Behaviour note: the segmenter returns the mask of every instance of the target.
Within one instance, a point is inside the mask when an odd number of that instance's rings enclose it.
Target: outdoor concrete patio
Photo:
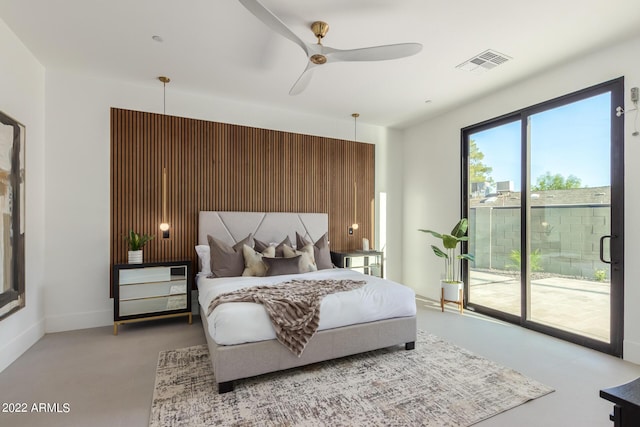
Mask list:
[[[534,280],[531,284],[530,320],[569,331],[609,343],[610,295],[610,283],[559,277],[549,277]],[[520,281],[518,277],[504,273],[492,273],[472,270],[469,301],[481,305],[520,316]]]

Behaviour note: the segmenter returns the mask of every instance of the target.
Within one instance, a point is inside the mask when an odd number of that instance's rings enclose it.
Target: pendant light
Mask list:
[[[170,227],[167,221],[167,175],[166,166],[163,166],[162,175],[162,216],[161,223],[159,227],[162,232],[162,238],[169,238],[170,235],[169,232]],[[166,84],[170,82],[169,77],[161,76],[157,79],[163,83],[163,116],[166,116]],[[163,123],[162,131],[163,141],[162,140],[163,149],[166,145],[166,142],[164,140],[165,134],[164,129],[165,127]],[[165,160],[165,156],[163,154],[163,160]]]
[[[353,230],[357,230],[359,227],[359,225],[357,221],[357,184],[354,176],[354,184],[353,182],[354,188],[354,222],[351,227]],[[353,113],[352,116],[354,119],[354,142],[357,142],[357,118],[359,117],[359,113]]]

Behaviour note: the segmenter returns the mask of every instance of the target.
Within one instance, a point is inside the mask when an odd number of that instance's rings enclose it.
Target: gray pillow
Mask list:
[[[253,239],[250,233],[246,238],[231,246],[220,240],[209,235],[207,237],[210,246],[211,268],[213,277],[230,277],[241,276],[245,267],[242,249],[245,244],[250,247],[253,247]]]
[[[300,261],[301,255],[297,255],[297,256],[289,258],[275,258],[263,257],[262,260],[265,264],[267,268],[266,276],[273,276],[289,274],[297,274],[301,273],[299,263],[300,265]]]
[[[275,257],[283,257],[284,255],[283,251],[284,245],[291,247],[292,245],[288,235],[284,240],[277,245],[275,249]],[[254,238],[254,249],[258,252],[263,252],[271,244],[265,243]]]
[[[328,236],[326,232],[325,234],[318,239],[314,244],[314,256],[316,264],[318,270],[327,269],[333,268],[329,246]],[[296,233],[297,248],[302,248],[308,244],[313,243],[308,241],[302,236],[297,232]]]

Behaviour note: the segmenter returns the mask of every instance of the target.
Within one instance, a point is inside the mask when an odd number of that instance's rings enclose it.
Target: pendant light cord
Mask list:
[[[357,118],[359,117],[359,113],[353,113],[352,116],[354,119],[354,142],[357,142]]]
[[[352,226],[353,229],[358,229],[357,214],[357,183],[354,175],[354,183],[353,181],[354,190],[354,222]],[[357,142],[357,118],[359,117],[359,113],[353,113],[352,116],[354,119],[354,142]],[[354,170],[354,174],[355,174],[355,168]]]

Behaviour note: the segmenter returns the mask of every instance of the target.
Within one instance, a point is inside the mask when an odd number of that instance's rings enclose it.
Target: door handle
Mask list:
[[[599,247],[599,255],[600,261],[607,264],[611,264],[611,260],[607,261],[604,258],[604,243],[605,239],[610,239],[616,236],[607,235],[605,235],[600,238]]]

